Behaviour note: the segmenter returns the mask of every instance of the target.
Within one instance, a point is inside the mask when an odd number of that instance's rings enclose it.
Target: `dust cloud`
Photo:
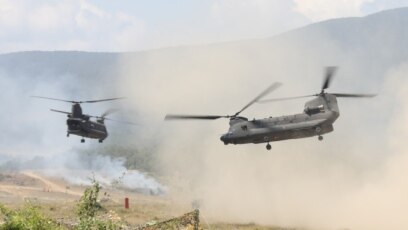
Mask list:
[[[140,133],[161,140],[158,149],[160,160],[159,168],[168,179],[169,195],[186,207],[195,201],[199,202],[203,215],[214,221],[241,222],[255,222],[261,224],[317,229],[407,229],[408,222],[405,217],[408,199],[406,195],[407,183],[404,177],[408,163],[408,157],[404,143],[407,136],[408,112],[405,74],[408,70],[408,66],[381,66],[381,71],[365,58],[367,50],[359,50],[354,53],[346,51],[322,32],[314,37],[303,36],[301,40],[291,37],[283,39],[252,41],[193,47],[182,47],[148,52],[141,55],[124,55],[122,61],[123,75],[121,79],[120,90],[131,96],[132,107],[141,109],[141,117],[146,126],[140,128]],[[368,93],[380,91],[380,96],[370,100],[339,99],[341,116],[335,124],[335,132],[326,135],[323,143],[314,138],[273,143],[272,151],[266,151],[264,145],[250,145],[224,146],[218,137],[228,129],[228,120],[164,122],[163,117],[168,113],[223,115],[235,113],[273,81],[284,82],[284,86],[272,93],[270,97],[295,96],[319,92],[323,75],[323,66],[337,65],[341,67],[328,92],[347,92]],[[302,112],[303,100],[263,105],[256,104],[241,114],[250,119]],[[380,56],[376,61],[383,62]]]

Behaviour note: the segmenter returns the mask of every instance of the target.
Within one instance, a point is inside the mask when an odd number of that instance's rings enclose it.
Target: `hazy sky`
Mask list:
[[[354,16],[361,16],[387,9],[398,7],[408,6],[408,1],[404,0],[253,0],[205,0],[200,1],[182,0],[31,0],[0,0],[0,53],[27,50],[77,50],[100,51],[129,51],[187,44],[207,43],[219,41],[266,37],[314,22],[332,18]]]

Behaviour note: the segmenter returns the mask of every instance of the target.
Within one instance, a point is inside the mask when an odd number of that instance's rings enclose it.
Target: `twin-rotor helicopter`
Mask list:
[[[106,117],[117,110],[109,109],[100,116],[95,116],[83,114],[81,104],[86,103],[94,103],[110,101],[118,100],[124,98],[113,98],[97,100],[81,101],[75,101],[59,99],[39,96],[33,96],[31,97],[52,100],[65,102],[72,103],[71,112],[67,112],[53,109],[50,111],[66,114],[68,118],[66,122],[67,126],[67,138],[70,134],[75,135],[82,137],[81,139],[81,143],[85,143],[85,138],[97,139],[101,144],[108,136],[107,128],[104,121],[107,120],[125,123],[134,125],[135,124],[130,122],[124,121],[114,120]],[[91,118],[95,118],[95,121],[91,120]]]
[[[267,151],[271,149],[270,142],[318,136],[318,140],[324,140],[322,135],[333,131],[333,124],[340,114],[337,102],[337,98],[345,97],[346,98],[355,98],[374,97],[374,94],[358,94],[328,93],[324,91],[329,87],[332,78],[336,71],[337,67],[327,67],[323,84],[319,93],[310,95],[294,97],[272,99],[261,101],[261,99],[279,87],[282,83],[274,83],[256,97],[240,110],[232,115],[178,115],[170,114],[166,115],[165,120],[184,120],[188,119],[207,120],[213,120],[221,118],[225,118],[229,119],[229,129],[227,133],[221,136],[221,140],[225,145],[230,144],[267,143],[266,147]],[[304,111],[298,114],[249,120],[249,119],[240,115],[242,112],[255,103],[264,103],[276,101],[296,99],[307,97],[316,97],[305,103]]]

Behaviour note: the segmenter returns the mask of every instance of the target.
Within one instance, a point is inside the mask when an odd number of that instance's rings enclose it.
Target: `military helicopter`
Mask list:
[[[67,112],[53,109],[50,111],[66,114],[68,118],[66,123],[68,128],[67,131],[67,138],[71,134],[83,137],[81,138],[81,143],[85,142],[85,138],[98,139],[100,144],[107,138],[108,134],[104,121],[108,120],[130,124],[134,124],[130,122],[114,120],[106,117],[108,115],[116,111],[111,109],[106,111],[100,116],[95,116],[83,114],[82,111],[81,104],[86,103],[93,103],[109,101],[123,99],[123,97],[98,100],[80,101],[75,101],[59,99],[46,97],[36,96],[31,97],[37,98],[67,102],[72,104],[71,112]],[[96,121],[89,120],[95,117]]]
[[[221,136],[221,140],[225,145],[230,144],[267,143],[266,147],[267,151],[271,149],[270,142],[292,139],[306,138],[307,137],[318,136],[318,140],[323,141],[322,135],[333,131],[333,124],[340,115],[336,97],[357,98],[374,97],[374,94],[355,94],[333,93],[326,93],[325,91],[329,86],[332,78],[336,71],[337,67],[327,67],[323,84],[320,93],[305,96],[282,98],[272,99],[260,101],[263,97],[279,87],[281,83],[274,83],[249,103],[242,109],[233,115],[228,115],[224,116],[220,115],[166,115],[165,120],[195,119],[206,120],[213,120],[221,118],[226,118],[230,119],[229,124],[230,127],[227,133]],[[317,97],[305,103],[304,111],[298,114],[249,120],[245,117],[239,116],[243,111],[255,103],[265,103],[274,101],[289,100],[305,97]]]

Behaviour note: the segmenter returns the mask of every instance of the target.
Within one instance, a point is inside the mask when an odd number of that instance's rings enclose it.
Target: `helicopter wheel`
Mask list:
[[[318,138],[319,141],[322,141],[323,140],[323,136],[319,135]]]
[[[101,139],[99,139],[99,143],[102,143],[104,141]]]
[[[67,133],[67,137],[69,137],[69,133]]]
[[[85,139],[81,139],[81,143],[84,143],[85,141]]]
[[[267,151],[268,150],[271,150],[272,146],[268,143],[266,146]]]

